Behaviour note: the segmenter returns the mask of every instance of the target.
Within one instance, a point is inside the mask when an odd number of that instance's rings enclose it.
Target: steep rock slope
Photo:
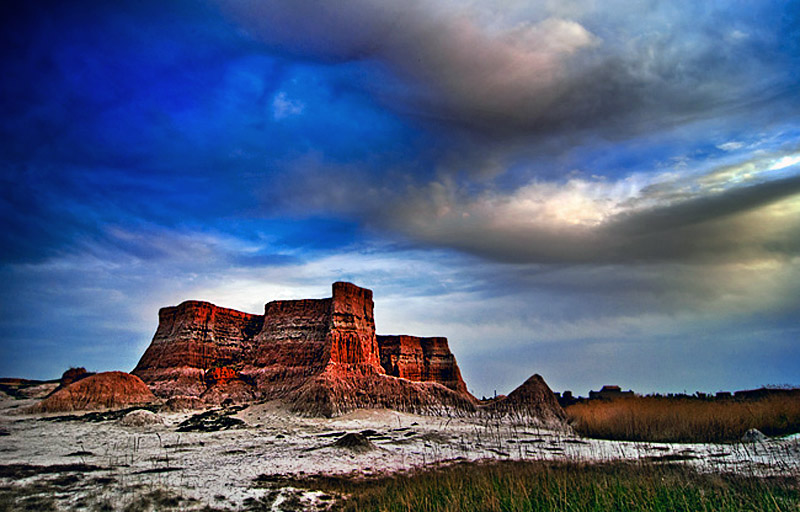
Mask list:
[[[264,317],[221,307],[202,301],[187,301],[177,306],[162,308],[159,312],[159,325],[152,341],[132,373],[146,382],[156,395],[167,397],[177,395],[200,395],[206,390],[205,375],[206,371],[236,363],[241,361],[243,353],[264,322]]]

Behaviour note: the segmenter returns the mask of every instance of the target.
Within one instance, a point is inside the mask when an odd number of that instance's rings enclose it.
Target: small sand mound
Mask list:
[[[57,391],[33,407],[31,412],[61,412],[106,409],[115,409],[150,403],[156,399],[145,383],[137,377],[123,372],[104,372],[87,377],[77,381],[64,388]]]
[[[340,448],[344,448],[352,451],[361,453],[370,451],[376,448],[374,444],[370,441],[363,434],[357,433],[347,433],[335,442],[333,446]]]
[[[147,410],[139,409],[132,411],[119,420],[120,425],[128,427],[141,427],[157,425],[163,425],[164,423],[163,419],[159,415]]]

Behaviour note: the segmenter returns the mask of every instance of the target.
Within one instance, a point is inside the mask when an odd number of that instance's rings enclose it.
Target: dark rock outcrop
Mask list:
[[[122,372],[102,372],[79,380],[57,391],[31,408],[33,412],[60,412],[122,408],[155,402],[156,398],[141,379],[133,375]]]
[[[71,367],[63,373],[60,380],[60,384],[59,388],[63,388],[81,379],[82,379],[95,374],[88,372],[84,367]]]

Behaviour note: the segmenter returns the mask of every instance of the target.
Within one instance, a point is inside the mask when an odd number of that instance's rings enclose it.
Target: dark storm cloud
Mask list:
[[[401,81],[386,79],[361,85],[381,96],[387,107],[441,123],[459,126],[494,137],[525,133],[551,134],[555,131],[582,131],[603,127],[605,136],[636,133],[743,108],[762,97],[786,103],[799,83],[797,73],[783,67],[787,58],[796,62],[796,43],[786,44],[779,34],[797,31],[797,21],[790,5],[771,2],[756,7],[712,6],[686,1],[660,6],[648,1],[601,5],[572,1],[567,7],[543,2],[520,8],[519,4],[500,2],[494,9],[477,3],[412,1],[395,4],[366,0],[349,0],[332,4],[305,0],[288,2],[220,2],[226,12],[268,45],[311,59],[373,62],[377,70],[387,69]],[[772,76],[768,85],[760,78],[766,75]]]
[[[624,214],[610,221],[609,226],[604,230],[605,238],[631,241],[621,247],[632,259],[680,259],[698,257],[713,259],[733,259],[747,255],[756,256],[772,253],[776,256],[791,256],[800,253],[800,224],[791,221],[787,230],[774,239],[760,239],[759,233],[763,233],[768,226],[762,225],[756,220],[749,226],[746,219],[741,223],[725,221],[787,198],[796,198],[800,192],[800,175],[750,186],[733,189],[723,193],[689,200],[665,207],[649,209],[638,213]],[[761,220],[765,224],[783,221],[780,217],[771,219],[767,217]]]

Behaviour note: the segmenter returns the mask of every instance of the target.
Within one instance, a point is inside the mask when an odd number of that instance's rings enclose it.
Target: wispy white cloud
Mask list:
[[[293,100],[289,98],[286,92],[280,91],[273,96],[272,106],[273,118],[276,120],[281,120],[290,117],[299,115],[303,113],[305,107],[304,103],[298,100]]]
[[[724,151],[734,151],[740,149],[744,146],[744,143],[737,141],[730,141],[725,143],[717,145],[717,149],[718,148]]]

